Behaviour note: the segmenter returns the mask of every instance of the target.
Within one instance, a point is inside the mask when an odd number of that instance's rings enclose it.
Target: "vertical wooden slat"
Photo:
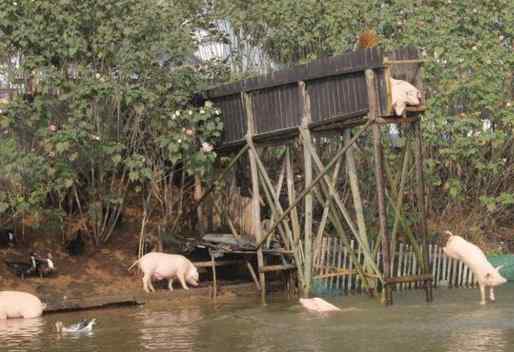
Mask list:
[[[353,260],[352,256],[349,256],[349,271],[352,272],[352,275],[349,276],[349,291],[353,291],[354,287],[354,282],[357,275],[353,275],[353,264]],[[354,253],[354,246],[355,242],[356,241],[352,240],[350,242],[350,250],[347,252]]]
[[[404,245],[403,243],[399,243],[398,263],[397,266],[397,276],[399,277],[403,276],[403,272],[404,256]],[[403,290],[403,284],[401,283],[397,285],[398,289]]]
[[[339,239],[337,239],[337,252],[336,250],[337,256],[337,261],[336,266],[339,270],[342,269],[342,258],[343,250],[342,241]],[[338,275],[336,278],[336,284],[335,286],[338,293],[342,290],[342,276]]]
[[[349,262],[348,257],[348,249],[345,245],[343,248],[343,267],[342,265],[343,271],[344,269],[346,273],[348,270],[348,266]],[[349,282],[351,275],[352,274],[344,276],[343,277],[343,288],[344,292],[348,293],[349,289],[348,290],[349,284],[348,286]]]

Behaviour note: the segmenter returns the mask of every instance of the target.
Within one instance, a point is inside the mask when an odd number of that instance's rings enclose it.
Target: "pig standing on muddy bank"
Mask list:
[[[36,296],[28,293],[17,291],[0,291],[0,320],[11,318],[33,318],[41,316],[46,304],[42,303]]]
[[[156,291],[151,283],[152,279],[159,280],[168,279],[168,286],[170,290],[173,290],[172,284],[174,279],[177,278],[184,289],[188,289],[186,282],[194,286],[198,285],[199,276],[196,267],[188,259],[181,255],[169,254],[156,252],[152,252],[145,255],[131,265],[130,270],[134,265],[139,264],[139,266],[144,275],[143,278],[143,287],[146,292]]]
[[[486,304],[485,291],[488,286],[490,289],[490,293],[489,297],[492,302],[495,302],[494,287],[506,283],[507,281],[499,272],[502,266],[495,268],[490,263],[481,249],[475,245],[458,236],[453,235],[450,231],[445,231],[445,234],[449,235],[446,245],[443,250],[446,255],[452,258],[462,261],[469,267],[476,277],[479,284],[481,295],[481,299],[480,304]]]

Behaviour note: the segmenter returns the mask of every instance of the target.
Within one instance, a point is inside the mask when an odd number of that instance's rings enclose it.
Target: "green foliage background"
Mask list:
[[[212,24],[226,20],[243,44],[259,48],[274,62],[287,66],[354,49],[360,32],[370,29],[376,31],[381,39],[380,45],[387,49],[411,45],[419,47],[426,60],[424,76],[428,108],[422,119],[427,154],[426,167],[434,211],[441,212],[450,207],[473,208],[494,215],[490,218],[512,223],[514,200],[514,82],[514,2],[510,0],[414,0],[380,1],[294,0],[136,1],[60,0],[54,1],[18,0],[4,2],[0,10],[0,54],[7,65],[1,66],[11,81],[30,79],[38,93],[32,101],[23,98],[23,91],[0,119],[0,156],[2,171],[0,178],[0,211],[15,217],[24,212],[39,213],[45,208],[49,196],[62,208],[67,199],[86,199],[93,209],[105,208],[105,204],[117,210],[122,209],[128,189],[146,191],[176,170],[177,162],[191,174],[204,174],[211,169],[216,154],[201,149],[202,143],[214,144],[221,132],[221,123],[214,107],[203,110],[192,109],[187,105],[192,93],[205,88],[208,83],[225,79],[218,65],[205,65],[200,69],[187,64],[199,43],[192,30],[202,29],[212,37],[224,38]],[[111,231],[99,225],[98,238],[107,241]],[[241,60],[245,53],[242,49],[230,54]]]

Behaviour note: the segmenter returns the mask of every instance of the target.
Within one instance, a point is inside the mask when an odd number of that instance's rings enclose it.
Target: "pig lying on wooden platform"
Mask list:
[[[174,279],[177,278],[184,289],[188,289],[186,282],[194,286],[198,286],[199,275],[197,269],[188,259],[181,255],[169,254],[156,252],[152,252],[145,255],[131,265],[130,269],[138,263],[140,268],[144,274],[143,279],[143,287],[146,292],[156,291],[151,283],[152,279],[159,280],[168,279],[168,289],[173,290],[172,284]]]
[[[481,299],[480,304],[486,304],[485,291],[486,287],[490,288],[489,297],[492,302],[495,302],[494,287],[506,283],[507,281],[499,272],[502,266],[495,268],[490,263],[481,249],[475,245],[458,236],[453,235],[450,231],[445,231],[445,234],[449,235],[446,245],[443,249],[444,253],[450,257],[464,262],[476,276],[479,284],[481,295]]]
[[[42,303],[36,296],[25,292],[15,291],[0,291],[0,320],[11,318],[33,318],[41,316],[46,304]]]

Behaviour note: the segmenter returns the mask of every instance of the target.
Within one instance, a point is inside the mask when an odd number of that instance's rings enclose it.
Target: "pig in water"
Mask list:
[[[169,279],[168,286],[170,290],[173,290],[172,284],[174,279],[177,278],[184,289],[188,289],[186,282],[194,286],[198,285],[199,276],[196,267],[188,259],[181,255],[169,254],[156,252],[152,252],[145,255],[131,265],[130,270],[134,265],[139,264],[140,269],[144,273],[143,280],[143,287],[146,292],[155,291],[155,290],[151,283],[152,279],[158,280]]]
[[[477,278],[479,284],[481,295],[481,299],[480,304],[486,304],[485,293],[486,286],[490,288],[490,293],[489,297],[491,301],[495,302],[494,287],[503,284],[508,281],[500,275],[499,271],[502,266],[494,268],[488,260],[480,248],[462,238],[462,237],[453,235],[449,230],[444,233],[450,236],[443,250],[446,255],[452,258],[462,261],[470,268]]]
[[[28,293],[17,291],[0,291],[0,320],[11,318],[33,318],[41,316],[46,304],[42,303],[36,296]]]
[[[326,312],[341,311],[341,309],[324,300],[320,298],[314,297],[316,298],[300,298],[300,303],[307,309],[312,311],[321,312]]]

